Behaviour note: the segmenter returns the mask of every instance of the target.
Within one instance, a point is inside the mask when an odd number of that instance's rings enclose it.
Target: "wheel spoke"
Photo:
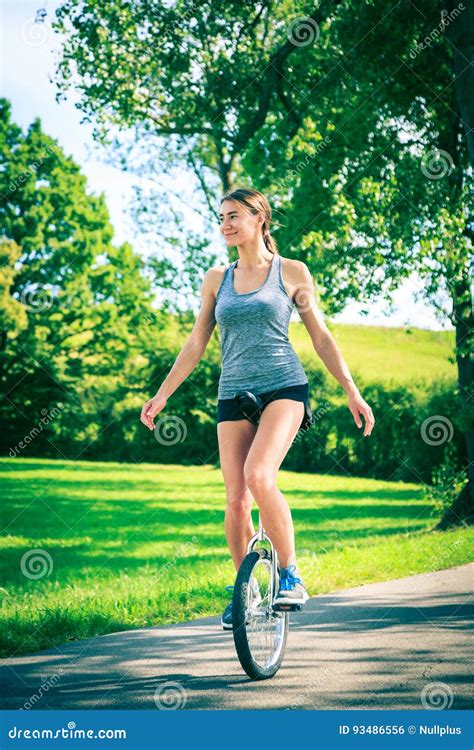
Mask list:
[[[247,642],[254,662],[262,669],[269,669],[279,658],[284,640],[285,616],[272,612],[271,601],[271,561],[267,558],[260,558],[254,566],[247,590],[246,627]],[[253,591],[252,581],[257,583],[261,601]]]

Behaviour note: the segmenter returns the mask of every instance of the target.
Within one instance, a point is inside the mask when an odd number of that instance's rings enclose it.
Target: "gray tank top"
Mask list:
[[[293,303],[285,288],[281,274],[281,257],[274,253],[267,278],[263,284],[255,290],[244,293],[236,293],[234,286],[234,269],[238,262],[234,261],[225,271],[216,297],[215,318],[221,336],[222,366],[218,388],[218,399],[232,399],[237,391],[250,390],[256,394],[287,386],[307,383],[308,379],[301,363],[288,337],[288,329]]]

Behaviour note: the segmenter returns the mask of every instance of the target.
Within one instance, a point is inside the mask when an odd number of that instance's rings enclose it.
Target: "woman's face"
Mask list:
[[[261,214],[253,214],[244,206],[236,201],[226,200],[221,203],[219,220],[220,222],[220,230],[227,244],[231,246],[240,245],[249,240],[253,240],[261,231],[262,219]]]

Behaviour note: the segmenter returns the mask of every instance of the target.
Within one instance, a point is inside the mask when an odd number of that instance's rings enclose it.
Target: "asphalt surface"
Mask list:
[[[222,630],[217,616],[197,619],[186,623],[121,632],[80,641],[0,662],[0,707],[6,709],[297,709],[472,709],[474,705],[471,680],[472,642],[469,632],[473,611],[473,564],[440,571],[356,587],[310,598],[302,612],[290,614],[290,629],[283,665],[272,679],[254,682],[244,673],[235,653],[232,632]]]

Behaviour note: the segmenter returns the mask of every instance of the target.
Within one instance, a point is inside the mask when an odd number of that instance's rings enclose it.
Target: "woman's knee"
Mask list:
[[[245,480],[252,493],[255,497],[260,499],[267,492],[275,486],[276,478],[275,473],[271,468],[261,464],[249,463],[244,464],[244,474]]]
[[[248,486],[244,483],[234,484],[226,486],[227,502],[226,510],[227,510],[233,513],[244,514],[248,515],[251,511],[253,502],[253,498]]]

